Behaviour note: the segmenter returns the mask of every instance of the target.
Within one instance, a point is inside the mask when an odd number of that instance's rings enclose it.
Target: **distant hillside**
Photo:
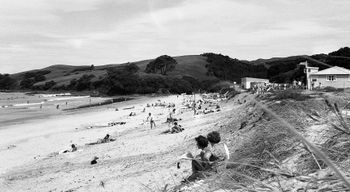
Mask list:
[[[305,76],[303,72],[303,69],[298,66],[300,62],[308,61],[309,66],[319,67],[319,71],[333,66],[339,66],[344,67],[350,69],[350,49],[347,47],[340,49],[337,51],[327,54],[319,54],[310,56],[304,55],[287,57],[283,58],[260,59],[251,61],[252,64],[257,65],[264,65],[267,69],[267,76],[272,82],[283,83],[289,83],[294,80],[298,80],[305,81]]]
[[[97,91],[103,94],[122,94],[139,93],[172,92],[176,93],[185,92],[190,92],[198,90],[205,90],[209,91],[217,89],[220,85],[227,84],[222,82],[235,82],[239,83],[242,77],[251,77],[268,78],[273,82],[283,83],[295,80],[305,80],[303,71],[299,66],[300,62],[307,61],[312,66],[316,66],[322,69],[334,66],[338,66],[350,68],[350,49],[346,47],[327,54],[321,54],[309,56],[305,55],[286,57],[282,58],[260,59],[252,61],[245,61],[231,58],[220,54],[210,53],[205,53],[201,55],[192,55],[173,57],[164,55],[157,58],[129,63],[100,65],[100,66],[89,65],[83,66],[59,65],[53,65],[45,68],[22,72],[10,75],[0,74],[0,89],[49,90]]]

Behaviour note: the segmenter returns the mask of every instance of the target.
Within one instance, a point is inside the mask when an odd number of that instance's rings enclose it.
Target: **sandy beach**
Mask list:
[[[182,108],[182,96],[173,95],[160,97],[140,97],[133,100],[87,109],[64,112],[51,115],[46,118],[34,118],[19,124],[15,123],[0,128],[0,161],[4,163],[0,167],[0,184],[8,191],[133,191],[144,191],[148,188],[155,189],[162,187],[167,184],[171,186],[179,184],[181,180],[190,174],[190,162],[182,162],[181,170],[176,168],[179,156],[187,151],[196,151],[193,138],[199,134],[205,134],[218,125],[219,113],[193,116],[193,110]],[[175,104],[178,111],[176,117],[183,119],[179,122],[186,130],[177,134],[161,134],[170,127],[165,121],[169,111],[168,107],[146,107],[147,103],[154,103],[158,101]],[[118,140],[113,142],[90,146],[84,145],[104,137],[107,133]],[[153,113],[157,127],[150,130],[150,125],[146,121],[147,113]],[[77,152],[59,154],[59,152],[70,148],[70,144],[78,144]],[[94,156],[99,157],[97,165],[89,165]],[[111,122],[126,122],[122,125],[107,126]],[[225,106],[220,114],[224,114],[230,109]],[[129,116],[130,112],[135,112],[137,116]]]

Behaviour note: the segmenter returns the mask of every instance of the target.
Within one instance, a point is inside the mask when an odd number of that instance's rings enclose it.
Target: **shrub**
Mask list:
[[[56,85],[56,82],[52,80],[50,81],[45,83],[44,87],[42,88],[45,90],[47,90],[51,88]]]
[[[31,87],[35,84],[35,80],[32,78],[27,78],[29,79],[24,79],[20,82],[20,86],[21,88],[26,89],[33,88]]]
[[[95,75],[88,75],[84,74],[81,78],[78,79],[76,86],[76,90],[79,91],[86,90],[90,90],[92,86],[91,79],[95,77]]]
[[[300,91],[291,89],[287,89],[289,90],[285,90],[277,92],[276,93],[275,97],[272,98],[272,100],[281,100],[292,99],[298,101],[303,101],[308,99],[311,98],[309,95],[302,94]]]
[[[326,86],[328,87],[324,87],[324,88],[320,90],[327,92],[335,92],[338,90],[335,88],[330,86]]]

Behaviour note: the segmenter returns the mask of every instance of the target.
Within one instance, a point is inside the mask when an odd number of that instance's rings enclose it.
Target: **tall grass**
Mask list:
[[[319,170],[324,169],[325,165],[329,167],[329,169],[335,173],[335,177],[317,176],[319,175],[307,174],[308,175],[293,172],[284,167],[280,161],[269,151],[263,151],[268,154],[275,163],[273,164],[275,168],[267,168],[262,164],[257,164],[249,159],[245,158],[239,161],[230,161],[226,162],[228,166],[237,165],[226,170],[222,173],[208,178],[207,181],[213,185],[221,185],[220,189],[225,188],[230,190],[232,189],[246,191],[284,191],[283,186],[280,181],[280,177],[284,181],[289,181],[282,178],[294,178],[289,182],[301,182],[306,183],[306,189],[310,183],[319,185],[319,182],[325,182],[328,184],[321,190],[328,189],[332,190],[335,189],[343,191],[348,191],[350,188],[350,184],[349,180],[335,163],[333,156],[338,157],[341,153],[341,158],[338,162],[345,160],[349,156],[343,150],[342,148],[335,148],[335,143],[329,144],[333,148],[326,147],[320,144],[316,145],[307,139],[293,126],[288,122],[266,106],[257,100],[253,100],[257,107],[261,109],[271,117],[277,120],[288,133],[294,136],[292,140],[299,141],[297,145],[292,146],[307,150],[305,156],[310,163],[313,163],[314,168]],[[328,101],[326,101],[329,110],[333,113],[340,125],[335,125],[334,122],[330,123],[338,127],[334,130],[340,131],[345,136],[349,134],[349,128],[337,104],[332,104]],[[268,177],[264,178],[264,180],[268,178],[267,183],[257,179],[258,174],[250,174],[253,173],[259,173],[259,170],[267,173]],[[348,138],[344,137],[345,141],[341,141],[337,143],[346,147],[350,147],[350,142],[347,142]],[[322,120],[321,115],[317,113],[313,114]],[[325,153],[329,154],[328,151],[332,152],[329,157]],[[237,179],[237,177],[245,178],[243,179]],[[244,149],[249,151],[249,147]],[[244,171],[248,168],[248,172]],[[191,191],[196,191],[195,189]]]
[[[283,100],[290,99],[298,101],[302,101],[312,98],[308,95],[302,94],[300,90],[289,89],[285,90],[276,92],[275,96],[269,99],[272,100]]]
[[[345,185],[350,189],[350,183],[349,181],[336,165],[331,161],[329,157],[328,157],[319,149],[312,143],[310,142],[297,131],[292,125],[268,108],[263,104],[258,101],[255,100],[256,104],[263,110],[274,118],[278,120],[283,126],[288,131],[301,141],[304,145],[308,146],[311,151],[319,158],[329,167],[333,170],[340,180],[342,180]],[[334,109],[339,112],[339,109]]]

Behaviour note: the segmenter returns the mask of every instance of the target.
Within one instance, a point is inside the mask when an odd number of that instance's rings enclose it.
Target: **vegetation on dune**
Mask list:
[[[350,186],[348,176],[349,160],[350,132],[348,119],[344,118],[338,104],[327,100],[313,99],[306,101],[295,101],[285,100],[279,103],[269,101],[267,97],[263,102],[251,99],[236,110],[242,110],[237,119],[221,127],[220,132],[225,133],[225,142],[231,150],[231,157],[227,164],[227,168],[217,173],[211,174],[200,183],[188,186],[185,191],[202,191],[199,189],[208,189],[208,191],[286,191],[294,190],[301,191],[348,191]]]
[[[271,100],[280,100],[278,101],[289,99],[297,101],[304,101],[311,98],[310,96],[302,93],[302,90],[287,89],[287,90],[276,91],[272,96],[265,96],[270,98],[268,99]]]

